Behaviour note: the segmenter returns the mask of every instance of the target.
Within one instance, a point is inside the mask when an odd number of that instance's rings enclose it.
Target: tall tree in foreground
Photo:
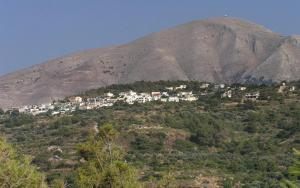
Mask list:
[[[299,188],[300,186],[299,182],[300,178],[300,151],[295,149],[294,150],[294,156],[295,156],[293,164],[289,169],[288,171],[291,177],[291,180],[283,180],[282,184],[282,187],[287,188]]]
[[[99,129],[99,133],[95,136],[91,137],[87,142],[79,145],[79,151],[80,155],[84,158],[85,162],[77,169],[75,173],[75,177],[76,185],[81,188],[101,188],[133,188],[140,187],[136,177],[135,170],[129,164],[124,161],[124,153],[121,148],[116,145],[115,140],[117,135],[117,131],[113,129],[112,125],[104,125]]]
[[[43,174],[39,173],[35,167],[30,164],[31,161],[30,158],[19,155],[4,139],[0,137],[0,187],[3,188],[46,188],[47,186],[44,180],[45,178]]]

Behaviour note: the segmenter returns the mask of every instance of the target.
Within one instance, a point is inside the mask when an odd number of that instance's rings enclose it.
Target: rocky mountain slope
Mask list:
[[[41,64],[0,77],[0,106],[4,108],[28,104],[42,103],[90,89],[113,84],[129,83],[142,80],[150,81],[165,80],[192,80],[229,83],[238,82],[265,82],[287,80],[300,80],[300,36],[290,36],[284,37],[256,24],[232,18],[217,18],[199,21],[195,21],[156,33],[134,41],[128,44],[106,48],[92,49],[58,58]]]

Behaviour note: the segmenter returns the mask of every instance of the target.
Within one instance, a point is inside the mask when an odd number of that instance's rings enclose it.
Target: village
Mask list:
[[[187,90],[187,85],[182,85],[170,87],[165,87],[165,91],[161,92],[162,91],[143,92],[139,93],[131,90],[115,94],[108,92],[100,96],[95,97],[91,98],[85,98],[78,96],[73,96],[68,98],[66,102],[58,101],[46,104],[34,105],[23,106],[18,108],[13,108],[20,113],[35,115],[48,113],[48,114],[53,116],[66,114],[74,112],[77,110],[90,110],[113,106],[115,104],[118,102],[122,102],[131,105],[135,103],[145,103],[154,101],[169,102],[175,102],[186,101],[191,102],[199,100],[199,96],[204,96],[208,94],[207,91],[208,88],[212,88],[214,92],[221,91],[220,97],[221,99],[232,98],[235,90],[240,91],[244,93],[242,100],[247,100],[256,101],[260,96],[260,91],[245,92],[248,88],[245,86],[240,86],[237,88],[231,88],[230,85],[218,84],[203,83],[198,86],[202,92],[198,93],[198,95],[194,94],[193,91]],[[281,93],[289,87],[283,82],[279,87],[277,92]],[[296,90],[295,86],[292,86],[287,89],[292,92]]]
[[[112,106],[118,102],[123,102],[131,105],[135,103],[144,103],[154,101],[169,102],[190,101],[190,102],[198,100],[198,97],[191,91],[183,91],[186,87],[186,85],[181,85],[177,87],[167,87],[166,90],[171,91],[179,91],[174,94],[169,94],[169,92],[161,92],[155,91],[148,93],[144,92],[140,93],[130,90],[128,91],[120,92],[117,96],[110,92],[106,93],[103,95],[92,98],[88,98],[84,99],[79,96],[73,96],[68,98],[68,102],[54,102],[47,104],[35,105],[23,106],[19,108],[15,108],[20,112],[18,113],[23,113],[35,115],[51,112],[51,115],[56,115],[69,113],[73,112],[77,110],[86,110],[99,109],[99,108]]]

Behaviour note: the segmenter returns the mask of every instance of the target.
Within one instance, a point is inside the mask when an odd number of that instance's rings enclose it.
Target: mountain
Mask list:
[[[240,82],[275,82],[285,80],[300,80],[300,36],[282,36],[254,23],[233,18],[225,17],[191,22],[153,34],[124,45],[88,50],[61,57],[44,63],[0,77],[0,106],[4,108],[21,105],[47,102],[90,89],[115,84],[120,84],[143,80],[147,81],[168,80],[192,80],[229,83]]]

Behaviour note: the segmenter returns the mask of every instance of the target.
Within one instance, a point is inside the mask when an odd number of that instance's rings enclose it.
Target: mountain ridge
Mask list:
[[[111,47],[90,49],[60,57],[35,66],[8,74],[0,77],[0,106],[4,108],[15,106],[48,102],[87,90],[114,84],[124,84],[143,80],[147,81],[170,80],[192,80],[229,83],[242,82],[250,82],[254,83],[300,80],[300,35],[282,36],[254,23],[229,17],[219,18],[194,21],[154,33],[129,43]]]

